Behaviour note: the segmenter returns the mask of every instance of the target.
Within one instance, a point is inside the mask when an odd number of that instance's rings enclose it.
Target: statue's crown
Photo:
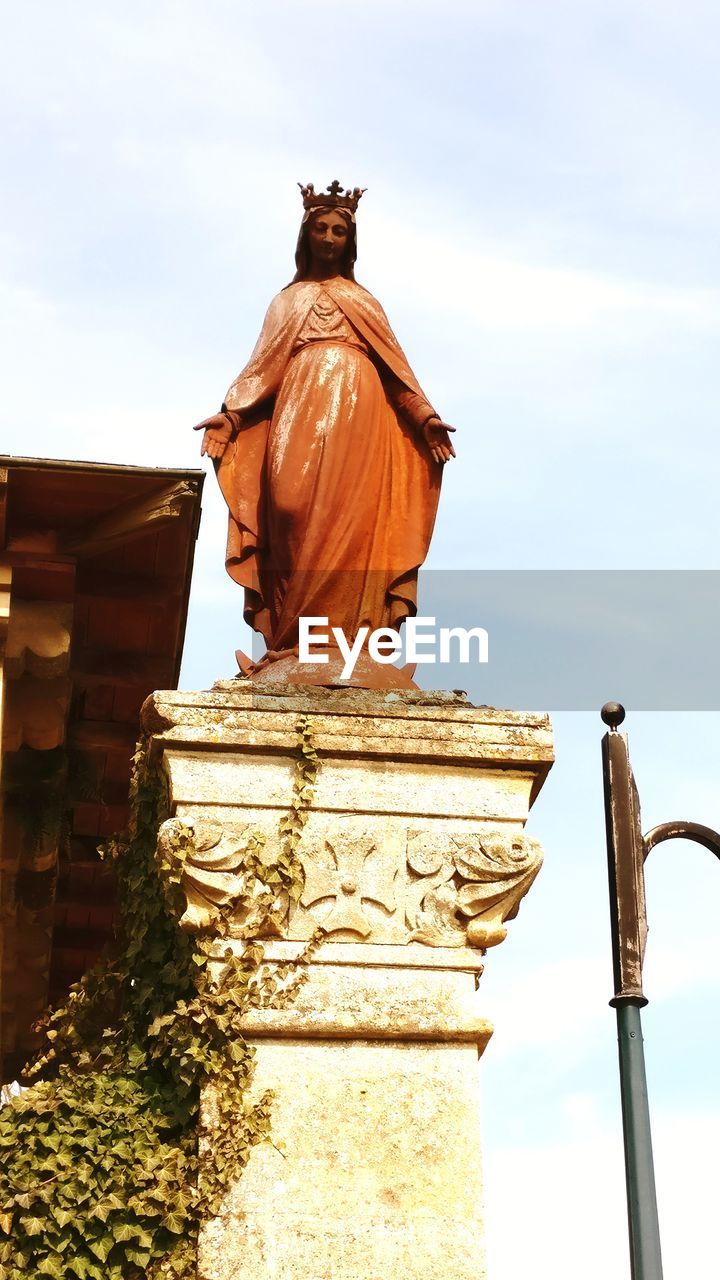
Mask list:
[[[343,191],[342,186],[337,179],[329,184],[326,193],[316,193],[312,182],[305,185],[298,183],[301,191],[304,209],[308,210],[322,207],[347,209],[354,214],[356,210],[360,199],[366,189],[357,187],[351,190]]]

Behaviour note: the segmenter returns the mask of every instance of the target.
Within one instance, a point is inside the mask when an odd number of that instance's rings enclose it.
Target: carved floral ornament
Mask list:
[[[220,823],[203,819],[183,822],[173,818],[161,824],[158,835],[157,859],[161,873],[166,875],[169,867],[179,873],[180,885],[186,900],[185,910],[179,921],[181,928],[196,931],[209,928],[225,909],[232,907],[232,926],[249,936],[256,924],[258,936],[287,936],[283,924],[288,914],[289,896],[279,889],[272,904],[268,904],[268,889],[254,874],[253,867],[265,861],[266,847],[263,838],[249,826],[238,832],[227,832]],[[188,829],[193,833],[192,843],[179,862],[176,851]]]
[[[370,835],[338,832],[313,843],[303,841],[298,852],[305,868],[305,886],[298,906],[323,928],[329,940],[384,942],[383,926],[365,910],[365,903],[380,907],[388,923],[403,913],[407,929],[406,940],[438,947],[470,946],[483,949],[504,941],[507,921],[514,918],[543,861],[539,843],[520,832],[452,833],[427,830],[407,832],[405,876],[401,874],[396,858],[387,856]],[[191,828],[195,838],[180,867],[180,881],[187,903],[180,925],[189,930],[208,929],[221,913],[231,908],[231,930],[251,935],[256,921],[265,936],[288,937],[289,896],[278,889],[268,917],[268,889],[255,878],[253,867],[273,860],[273,851],[249,826],[239,832],[228,832],[218,822],[202,820],[181,824],[172,818],[159,829],[158,855],[161,865],[171,863],[178,830]]]
[[[418,831],[408,833],[407,857],[408,867],[417,877],[408,887],[406,897],[406,920],[411,930],[410,939],[435,946],[471,946],[484,949],[502,942],[508,933],[504,923],[517,915],[520,902],[530,888],[542,865],[542,851],[538,842],[522,833],[491,832],[480,834],[456,834]]]

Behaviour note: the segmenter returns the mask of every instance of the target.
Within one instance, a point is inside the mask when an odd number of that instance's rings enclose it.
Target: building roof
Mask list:
[[[0,456],[0,715],[2,719],[2,807],[0,814],[0,919],[2,942],[0,989],[0,1033],[5,1079],[14,1075],[39,1041],[31,1026],[50,1003],[56,1003],[91,964],[111,933],[115,883],[97,851],[98,844],[125,827],[131,758],[138,733],[140,706],[153,689],[177,688],[204,474],[200,471]]]

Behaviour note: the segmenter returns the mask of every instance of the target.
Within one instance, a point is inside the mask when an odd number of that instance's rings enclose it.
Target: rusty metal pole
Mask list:
[[[642,991],[642,974],[647,928],[645,904],[644,861],[653,848],[667,839],[686,839],[701,845],[720,858],[720,832],[691,821],[665,822],[642,836],[639,799],[629,760],[627,737],[616,731],[625,718],[624,708],[618,703],[606,703],[600,715],[611,731],[603,737],[602,746],[615,994],[610,1003],[616,1008],[617,1018],[632,1280],[663,1280],[640,1008],[648,1003]]]
[[[602,746],[615,994],[610,1003],[616,1008],[632,1280],[662,1280],[663,1275],[640,1008],[648,1003],[642,991],[642,966],[647,932],[643,870],[644,852],[638,796],[630,766],[626,736],[617,732],[626,715],[618,703],[607,703],[600,714],[611,731],[603,736]]]

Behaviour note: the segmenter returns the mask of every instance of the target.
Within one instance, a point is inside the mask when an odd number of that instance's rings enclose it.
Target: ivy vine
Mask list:
[[[238,899],[213,923],[212,933],[189,935],[177,927],[185,906],[181,883],[183,862],[192,849],[193,829],[178,823],[158,865],[156,850],[158,825],[168,816],[164,783],[142,742],[133,759],[130,824],[125,839],[110,842],[105,854],[117,862],[119,922],[113,947],[70,993],[67,1004],[46,1019],[44,1052],[26,1074],[31,1086],[0,1109],[0,1280],[28,1280],[46,1276],[61,1280],[191,1280],[196,1276],[198,1231],[203,1220],[219,1211],[225,1193],[244,1168],[253,1147],[270,1136],[271,1094],[249,1098],[255,1055],[238,1030],[247,1009],[287,1004],[307,974],[306,961],[318,935],[299,961],[270,965],[256,937],[244,937],[240,949],[227,947],[218,964],[217,937],[227,936],[230,917],[246,900],[256,934],[258,900],[271,912],[280,893],[297,902],[304,884],[297,848],[312,800],[318,765],[308,717],[298,724],[298,753],[290,809],[280,822],[280,853],[269,859],[259,835],[249,854]],[[211,1085],[212,1106],[199,1107],[202,1085]]]

